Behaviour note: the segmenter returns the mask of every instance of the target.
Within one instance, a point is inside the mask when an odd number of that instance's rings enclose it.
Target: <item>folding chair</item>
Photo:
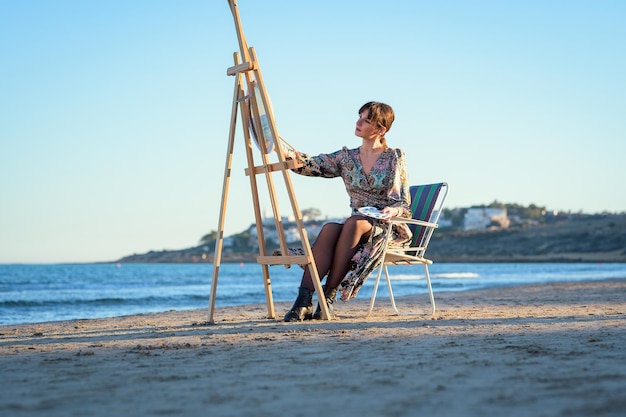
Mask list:
[[[408,312],[400,312],[397,308],[392,289],[388,266],[401,264],[406,265],[423,265],[431,304],[431,314],[435,314],[435,302],[428,267],[434,262],[424,257],[433,232],[438,226],[438,221],[448,190],[448,183],[440,183],[414,186],[410,187],[412,219],[397,217],[391,218],[387,233],[383,255],[384,257],[378,271],[367,315],[369,316],[373,310],[381,275],[384,270],[391,303],[396,314],[419,314]],[[397,245],[389,241],[392,225],[406,222],[413,233],[412,240],[404,245]]]

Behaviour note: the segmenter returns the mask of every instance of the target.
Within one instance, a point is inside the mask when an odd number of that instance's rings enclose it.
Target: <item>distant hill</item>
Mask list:
[[[512,228],[503,230],[441,233],[434,235],[429,246],[428,257],[439,262],[626,262],[626,215],[572,215],[564,219],[540,225]]]
[[[515,227],[499,230],[469,231],[465,232],[442,229],[435,231],[426,256],[436,262],[626,262],[626,214],[603,214],[593,215],[577,214],[565,216],[536,226]],[[116,262],[122,263],[180,263],[213,262],[214,246],[213,242],[184,249],[155,251],[123,257]],[[256,253],[241,251],[235,253],[223,251],[222,262],[255,262]]]

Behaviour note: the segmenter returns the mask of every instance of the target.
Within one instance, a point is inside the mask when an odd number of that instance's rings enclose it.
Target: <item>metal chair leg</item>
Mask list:
[[[434,315],[436,307],[430,277],[429,273],[428,266],[427,264],[424,264],[425,275],[426,277],[429,293],[431,305],[431,315]]]
[[[367,313],[365,317],[369,317],[373,310],[378,287],[381,275],[384,265],[384,263],[382,263],[379,268],[375,282],[371,298],[370,303],[369,311]]]

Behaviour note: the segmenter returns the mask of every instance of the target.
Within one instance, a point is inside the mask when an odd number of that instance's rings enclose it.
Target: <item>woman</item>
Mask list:
[[[399,149],[392,149],[387,146],[385,136],[394,121],[394,113],[389,105],[378,102],[368,102],[360,108],[355,131],[356,136],[362,138],[362,146],[352,149],[345,147],[333,153],[310,156],[290,149],[285,153],[303,165],[293,171],[299,174],[329,178],[343,177],[353,214],[342,223],[329,222],[324,225],[312,247],[312,251],[320,280],[325,276],[324,294],[332,317],[332,305],[341,283],[342,301],[355,297],[363,282],[382,259],[383,220],[376,220],[359,213],[358,208],[373,206],[388,216],[411,217],[409,189],[405,153]],[[305,268],[296,300],[284,317],[284,321],[297,321],[314,318],[319,319],[321,314],[319,304],[317,310],[313,315],[312,298],[314,287],[310,272]],[[410,240],[412,234],[406,225],[398,225],[394,227],[393,239],[400,243]]]

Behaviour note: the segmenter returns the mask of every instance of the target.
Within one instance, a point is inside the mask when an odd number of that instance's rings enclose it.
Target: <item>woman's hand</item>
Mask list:
[[[386,207],[381,210],[382,215],[383,214],[385,214],[389,215],[389,218],[385,219],[385,221],[389,221],[390,218],[398,216],[400,213],[398,208],[394,207]]]

